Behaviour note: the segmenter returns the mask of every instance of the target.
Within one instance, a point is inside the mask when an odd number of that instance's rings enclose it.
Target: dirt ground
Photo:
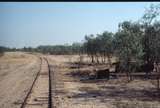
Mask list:
[[[109,80],[106,79],[102,80],[88,79],[88,75],[94,71],[95,71],[95,68],[100,68],[107,67],[107,65],[95,65],[83,64],[79,69],[74,62],[78,60],[78,56],[74,55],[47,55],[44,57],[47,57],[51,68],[52,86],[52,97],[53,105],[57,108],[160,108],[160,97],[156,89],[156,81],[152,80],[139,79],[135,79],[129,83],[125,78],[112,78]],[[7,52],[4,56],[0,57],[0,108],[19,108],[31,85],[40,67],[40,59],[34,55],[21,52]],[[89,58],[85,59],[85,63],[89,63]]]
[[[19,108],[31,85],[35,76],[39,69],[40,65],[40,59],[33,55],[24,53],[22,52],[7,52],[3,55],[5,56],[0,57],[0,108]]]
[[[26,108],[48,108],[49,90],[49,76],[48,67],[47,60],[46,62],[43,58],[42,61],[42,63],[40,72],[35,82],[32,90],[30,95],[28,96],[27,101],[25,107]]]
[[[134,79],[133,81],[129,82],[126,81],[126,78],[113,79],[107,80],[90,80],[86,78],[87,76],[86,72],[92,72],[94,68],[93,66],[89,66],[85,65],[78,69],[74,66],[73,62],[77,60],[77,56],[62,56],[58,55],[56,56],[48,56],[50,64],[52,68],[52,72],[54,73],[52,80],[53,79],[52,87],[54,87],[53,101],[54,105],[57,108],[160,108],[160,99],[157,92],[155,84],[155,81],[138,79]]]

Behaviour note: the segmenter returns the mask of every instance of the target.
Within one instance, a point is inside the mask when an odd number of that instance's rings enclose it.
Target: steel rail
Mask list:
[[[39,70],[38,71],[34,80],[29,91],[26,96],[20,108],[25,108],[26,102],[29,96],[30,95],[34,85],[38,77],[41,70],[42,62],[42,58],[40,56],[40,61],[41,61]]]

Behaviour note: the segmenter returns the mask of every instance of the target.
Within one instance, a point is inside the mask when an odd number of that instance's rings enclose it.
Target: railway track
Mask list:
[[[50,66],[48,61],[46,57],[45,60],[47,61],[49,73],[49,98],[48,103],[49,101],[48,108],[52,108],[52,86],[51,73]]]
[[[29,90],[29,91],[26,96],[20,108],[52,108],[52,94],[51,73],[49,62],[48,62],[47,58],[41,57],[40,58],[40,62],[41,60],[40,67],[40,68],[32,84],[30,89]]]

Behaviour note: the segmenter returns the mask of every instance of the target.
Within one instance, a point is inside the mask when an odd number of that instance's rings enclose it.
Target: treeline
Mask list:
[[[80,52],[81,44],[79,43],[74,43],[71,45],[58,45],[48,46],[50,45],[43,46],[39,46],[35,49],[39,52],[41,52],[45,54],[56,54],[60,55],[69,54],[78,54]]]
[[[140,20],[134,22],[132,21],[125,21],[121,23],[119,23],[118,27],[119,27],[118,31],[115,33],[111,33],[113,32],[106,31],[101,34],[92,35],[86,35],[83,43],[74,43],[71,45],[42,45],[35,48],[30,47],[26,47],[19,49],[14,49],[16,48],[10,49],[6,48],[7,51],[19,51],[36,52],[40,52],[46,54],[86,54],[91,58],[91,62],[94,63],[104,63],[106,62],[106,58],[108,58],[108,63],[112,63],[111,62],[110,58],[114,55],[119,59],[120,63],[124,65],[128,70],[131,66],[129,65],[131,61],[136,61],[137,65],[145,63],[147,64],[160,61],[160,22],[158,21],[157,21],[160,11],[160,6],[158,5],[151,5],[150,8],[146,9],[146,10],[143,16]],[[6,49],[2,48],[1,48],[2,52]]]
[[[18,48],[12,48],[0,46],[0,52],[1,54],[6,51],[17,51],[32,52],[37,52],[45,54],[51,54],[58,55],[62,55],[67,54],[65,55],[72,54],[78,54],[80,53],[82,44],[77,42],[78,43],[74,43],[71,45],[66,45],[68,44],[64,45],[41,45],[35,48],[30,47]]]
[[[157,67],[159,62],[160,64],[160,22],[158,21],[158,17],[160,13],[160,5],[151,5],[149,9],[146,9],[145,13],[142,18],[138,21],[132,22],[134,21],[125,21],[121,23],[119,23],[118,27],[118,31],[115,33],[113,33],[106,31],[101,34],[93,35],[93,34],[85,36],[85,41],[83,45],[86,53],[91,58],[91,62],[94,63],[105,62],[107,56],[108,60],[108,63],[111,64],[111,60],[110,59],[113,55],[117,57],[121,68],[125,73],[126,71],[129,77],[131,72],[135,72],[137,68],[141,67],[145,67],[144,68],[146,75],[152,70],[154,66],[153,67],[154,62]]]
[[[160,6],[158,5],[151,5],[151,7],[147,10],[146,11],[142,18],[138,21],[133,22],[131,21],[125,21],[121,23],[119,23],[119,28],[117,32],[113,34],[113,33],[106,31],[104,33],[95,35],[95,37],[93,34],[85,36],[85,41],[83,44],[85,51],[90,57],[92,62],[100,62],[98,58],[103,58],[102,61],[103,62],[105,61],[105,57],[109,57],[108,58],[112,57],[112,55],[116,55],[124,64],[128,64],[130,60],[131,61],[145,62],[149,63],[158,62],[160,59],[160,22],[155,19],[159,16],[160,10]]]
[[[60,55],[67,54],[76,54],[80,55],[80,59],[81,58],[83,54],[87,54],[90,59],[91,63],[109,63],[109,65],[112,65],[111,59],[113,56],[118,58],[118,64],[121,69],[117,72],[119,72],[122,70],[127,73],[129,80],[131,79],[131,74],[132,72],[136,72],[138,68],[142,67],[145,69],[142,71],[146,72],[146,76],[147,76],[151,69],[152,71],[153,64],[160,67],[160,22],[158,18],[160,13],[160,5],[151,5],[145,12],[141,19],[137,21],[126,21],[119,23],[118,27],[118,31],[116,33],[108,32],[110,31],[105,31],[101,34],[95,34],[85,35],[84,42],[80,43],[74,43],[71,45],[41,45],[35,48],[29,47],[25,47],[20,49],[12,48],[0,47],[0,53],[3,53],[5,51],[16,51],[35,52],[39,52],[45,54],[56,54]],[[158,84],[158,89],[159,87],[159,81],[160,77],[158,74],[157,78]]]
[[[0,56],[1,56],[5,53],[3,52],[9,51],[7,52],[12,51],[19,51],[20,49],[15,48],[11,48],[3,46],[0,46]]]

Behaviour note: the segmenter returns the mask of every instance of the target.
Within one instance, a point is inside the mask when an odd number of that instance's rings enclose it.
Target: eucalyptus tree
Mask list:
[[[160,60],[160,22],[155,22],[152,27],[152,30],[153,32],[151,36],[150,42],[151,54],[150,53],[151,57],[151,58],[154,62],[155,63],[154,68],[155,68],[157,73],[158,73],[157,76],[157,88],[159,91],[159,86],[160,72],[159,74],[160,70],[160,66],[159,68],[160,64],[159,66]]]
[[[158,21],[156,21],[158,16],[160,15],[160,4],[156,5],[151,4],[150,7],[145,10],[145,13],[142,18],[142,28],[144,33],[143,34],[143,40],[142,42],[143,46],[143,50],[144,54],[143,59],[147,66],[152,65],[154,61],[156,61],[155,59],[157,58],[159,45],[159,37],[158,33],[159,29],[158,25],[159,27]],[[145,69],[147,77],[148,77],[149,70],[147,69]]]
[[[91,62],[94,63],[95,63],[95,61],[97,54],[97,41],[95,37],[93,36],[95,35],[90,34],[92,35],[87,36],[86,34],[85,39],[84,45],[87,55],[91,58]],[[98,60],[97,58],[97,62],[100,62]]]
[[[144,54],[145,52],[144,57],[144,59],[147,63],[152,62],[152,58],[151,56],[152,50],[151,52],[152,48],[153,41],[152,39],[154,38],[155,34],[154,29],[154,25],[153,25],[156,20],[157,16],[158,17],[160,13],[160,7],[159,3],[158,5],[155,5],[151,4],[150,7],[145,10],[145,13],[142,18],[142,27],[144,32],[143,36],[143,40]]]
[[[2,46],[0,46],[0,55],[1,57],[4,53],[6,48]]]
[[[156,22],[153,24],[154,34],[152,40],[151,49],[152,47],[152,54],[151,54],[153,58],[154,61],[156,62],[160,62],[160,22]]]
[[[113,37],[113,33],[106,31],[104,32],[100,35],[97,35],[97,38],[98,42],[96,43],[99,43],[99,48],[98,49],[101,56],[102,58],[103,56],[102,62],[105,62],[106,56],[108,59],[108,63],[111,64],[111,60],[110,59],[113,53],[113,41],[112,43]]]
[[[82,44],[77,42],[76,42],[72,44],[71,48],[72,50],[72,54],[80,54],[81,50],[81,48]]]
[[[117,55],[118,56],[120,61],[120,65],[121,65],[123,69],[124,67],[126,74],[127,72],[127,76],[130,76],[130,72],[133,71],[131,65],[129,64],[133,61],[136,61],[137,63],[137,64],[141,62],[141,59],[140,59],[143,54],[142,48],[141,41],[142,32],[139,24],[137,23],[133,23],[129,21],[124,21],[124,22],[119,24],[119,31],[115,34],[114,41],[116,47]],[[132,77],[129,77],[129,81],[131,78]]]

